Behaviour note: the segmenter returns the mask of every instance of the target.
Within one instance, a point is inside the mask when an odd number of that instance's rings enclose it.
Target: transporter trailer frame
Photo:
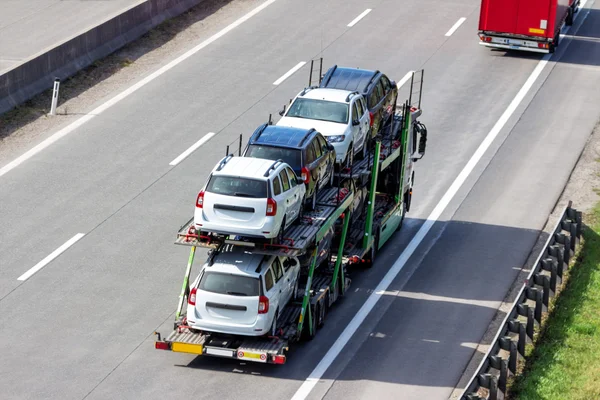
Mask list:
[[[193,218],[179,229],[175,243],[191,247],[175,317],[174,330],[164,338],[156,331],[155,349],[265,363],[284,364],[291,344],[300,340],[311,340],[324,320],[329,308],[347,291],[351,283],[346,270],[352,265],[372,266],[377,252],[402,225],[404,217],[410,206],[414,178],[413,163],[424,156],[427,131],[424,125],[417,121],[422,111],[408,101],[397,107],[393,119],[375,139],[375,145],[367,157],[336,173],[337,187],[322,189],[318,195],[316,211],[305,211],[303,218],[288,228],[284,235],[284,243],[273,244],[267,241],[228,235],[206,234],[195,229]],[[278,316],[277,336],[252,337],[196,331],[187,325],[184,311],[190,291],[190,277],[198,247],[210,249],[206,266],[210,266],[215,256],[230,246],[242,247],[256,254],[288,256],[306,256],[307,261],[302,265],[298,293],[304,293],[300,301],[291,301]],[[330,244],[328,260],[317,266],[317,260],[321,242],[332,229],[336,231],[336,240]],[[353,211],[352,207],[357,195],[367,191],[361,208]],[[422,89],[422,70],[421,74],[418,105]],[[342,188],[343,184],[351,181],[352,185]]]

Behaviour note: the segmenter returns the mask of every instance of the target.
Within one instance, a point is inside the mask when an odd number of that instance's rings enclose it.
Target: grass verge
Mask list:
[[[589,214],[584,216],[585,225],[583,234],[584,243],[576,262],[570,270],[567,283],[554,303],[553,309],[522,375],[518,377],[512,386],[510,398],[524,400],[579,400],[600,399],[600,203]]]

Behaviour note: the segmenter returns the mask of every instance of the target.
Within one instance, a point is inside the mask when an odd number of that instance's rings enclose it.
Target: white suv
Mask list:
[[[370,129],[370,116],[363,96],[357,92],[337,89],[307,88],[298,94],[286,111],[279,113],[283,116],[276,125],[308,129],[313,128],[319,131],[336,150],[336,162],[345,165],[350,165],[355,154],[361,152],[364,158],[368,150],[366,145]]]
[[[304,184],[298,181],[296,174],[289,165],[283,162],[263,159],[227,156],[218,163],[211,173],[205,187],[198,193],[194,217],[196,230],[222,234],[271,239],[276,238],[280,244],[283,240],[283,231],[301,215],[306,190]]]
[[[212,263],[203,266],[198,277],[191,286],[187,310],[187,324],[193,330],[248,336],[277,335],[278,316],[290,300],[296,298],[300,268],[298,258],[260,255],[234,248],[214,256]]]

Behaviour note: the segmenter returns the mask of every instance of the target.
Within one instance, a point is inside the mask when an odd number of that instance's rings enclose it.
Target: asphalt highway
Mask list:
[[[545,66],[457,191],[390,286],[310,392],[303,385],[428,218],[539,65],[542,55],[492,51],[477,44],[478,0],[425,1],[277,0],[233,29],[0,177],[0,394],[2,399],[105,399],[109,398],[282,399],[291,398],[328,399],[444,399],[449,395],[536,240],[600,114],[600,7],[590,0],[585,7],[593,7],[584,22],[581,14],[559,49]],[[426,68],[421,120],[429,127],[428,153],[417,165],[413,204],[404,228],[383,248],[373,269],[353,272],[351,293],[333,308],[315,341],[292,348],[285,366],[258,365],[153,350],[154,331],[170,332],[189,249],[172,245],[176,229],[192,215],[196,193],[225,148],[242,133],[247,137],[308,83],[308,66],[304,66],[278,85],[272,84],[297,64],[321,56],[330,64],[379,69],[398,82],[409,70]],[[85,235],[25,281],[17,279],[80,232]],[[217,134],[176,165],[168,164],[211,131]],[[352,27],[346,26],[368,8],[373,9]],[[463,16],[466,20],[448,37],[447,33]]]

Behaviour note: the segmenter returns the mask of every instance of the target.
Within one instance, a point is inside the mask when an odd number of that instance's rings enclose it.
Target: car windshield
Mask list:
[[[302,168],[301,161],[301,149],[296,149],[284,148],[268,146],[258,145],[249,145],[247,152],[244,156],[248,157],[261,158],[271,160],[278,160],[280,159],[291,166],[295,170],[299,170]]]
[[[259,296],[259,279],[251,277],[238,275],[221,273],[210,271],[205,271],[199,283],[198,289],[209,292],[237,296]]]
[[[230,196],[254,198],[267,198],[268,196],[267,181],[246,178],[226,176],[216,176],[212,175],[206,189],[207,192]]]
[[[302,118],[348,124],[349,105],[345,103],[334,102],[321,100],[301,98],[297,98],[290,107],[286,117],[293,117]]]

